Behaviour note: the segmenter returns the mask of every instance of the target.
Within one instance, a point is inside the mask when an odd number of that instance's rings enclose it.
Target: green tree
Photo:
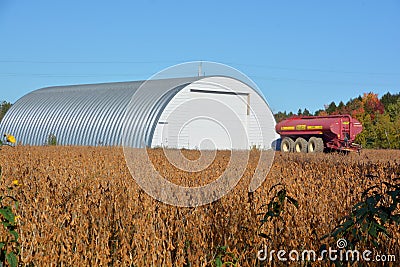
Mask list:
[[[0,104],[0,121],[2,120],[4,116],[11,106],[11,103],[4,101],[3,100]]]
[[[333,101],[327,106],[325,106],[325,111],[329,114],[333,114],[337,109],[337,107],[334,101]]]
[[[393,95],[389,92],[386,93],[386,94],[382,96],[380,100],[381,102],[384,106],[385,110],[387,109],[389,105],[394,104],[396,104],[397,101],[400,100],[400,93],[396,94],[393,94]]]
[[[389,136],[389,140],[391,144],[390,148],[393,148],[400,149],[400,98],[398,98],[396,103],[389,104],[386,110],[385,111],[385,115],[389,117],[389,122],[387,122],[388,126],[386,126],[390,129]]]
[[[385,110],[385,112],[389,115],[392,122],[394,122],[400,118],[400,97],[397,101],[397,102],[389,104]]]
[[[312,116],[312,115],[308,109],[306,108],[305,108],[302,114],[302,115],[307,116]]]
[[[314,116],[319,116],[324,112],[326,112],[322,109],[318,109],[320,110],[315,111]]]
[[[279,122],[287,118],[288,118],[288,116],[286,112],[286,111],[282,112],[279,112],[275,114],[274,115],[276,122]]]
[[[358,120],[362,123],[363,127],[363,131],[359,134],[356,137],[355,141],[360,144],[365,148],[372,148],[374,144],[375,137],[374,136],[373,127],[373,123],[370,115],[368,114],[363,114],[358,116]]]
[[[344,101],[340,101],[340,102],[337,107],[337,110],[339,114],[343,114],[347,113],[345,107],[344,103],[342,102]]]
[[[392,146],[396,146],[395,141],[396,137],[395,139],[396,128],[395,130],[394,125],[390,120],[390,116],[387,114],[377,114],[375,119],[375,123],[373,127],[375,139],[374,138],[373,147],[376,148],[395,148]]]

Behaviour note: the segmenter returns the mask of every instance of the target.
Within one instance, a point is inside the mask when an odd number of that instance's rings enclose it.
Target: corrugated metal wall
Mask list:
[[[62,145],[113,146],[121,145],[138,148],[149,146],[163,146],[159,120],[169,123],[168,132],[176,132],[177,136],[173,136],[169,145],[173,147],[180,147],[184,144],[191,148],[199,147],[195,144],[190,144],[190,128],[186,132],[183,126],[193,114],[198,116],[210,113],[209,118],[218,117],[221,122],[231,125],[228,114],[223,112],[223,107],[228,108],[237,113],[234,118],[240,120],[244,129],[242,137],[237,129],[231,129],[230,135],[242,143],[232,146],[236,149],[245,149],[254,145],[261,148],[269,148],[272,141],[276,139],[276,133],[271,125],[275,123],[273,115],[264,99],[258,91],[234,78],[218,76],[180,78],[130,82],[94,84],[52,87],[40,89],[27,94],[16,102],[6,114],[0,124],[0,133],[12,133],[20,143],[28,145],[45,145],[50,134],[55,135],[58,144]],[[208,99],[215,101],[202,102],[196,107],[188,102],[188,107],[181,109],[174,121],[167,122],[169,114],[186,100],[195,100]],[[210,126],[200,126],[192,130],[192,137],[199,136],[196,140],[210,133]],[[215,136],[216,144],[226,149],[225,136]],[[217,92],[226,90],[236,92],[246,92],[242,95],[230,96]],[[189,91],[192,89],[211,90],[212,93],[202,94]],[[246,105],[251,105],[251,112],[246,111]],[[224,105],[210,105],[217,101]],[[182,129],[182,136],[177,134]]]
[[[180,90],[190,83],[199,79],[199,77],[192,78],[182,78],[146,81],[144,90],[137,90],[144,82],[130,82],[64,86],[44,88],[32,92],[19,99],[10,109],[0,123],[0,133],[12,133],[21,144],[38,145],[46,144],[49,134],[55,134],[58,144],[67,145],[122,145],[122,134],[124,130],[131,134],[124,144],[134,147],[143,147],[149,144],[155,129],[156,123],[163,110],[172,97]]]

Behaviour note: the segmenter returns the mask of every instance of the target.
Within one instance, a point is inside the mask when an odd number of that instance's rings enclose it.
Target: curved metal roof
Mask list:
[[[143,81],[95,84],[50,87],[36,90],[20,98],[7,112],[0,124],[0,133],[12,133],[21,144],[42,145],[46,143],[49,135],[54,134],[59,144],[68,145],[121,145],[122,133],[124,129],[133,133],[125,144],[129,144],[133,147],[142,147],[150,144],[158,119],[168,102],[183,88],[189,84],[204,77],[193,77],[189,78],[179,78]],[[145,90],[138,90],[143,83],[146,83]],[[124,125],[124,118],[128,125]]]

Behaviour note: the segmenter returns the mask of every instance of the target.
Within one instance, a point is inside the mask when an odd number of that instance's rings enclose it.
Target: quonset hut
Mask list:
[[[0,124],[0,133],[12,133],[20,143],[27,145],[46,145],[50,134],[55,136],[58,144],[92,146],[100,145],[115,146],[125,145],[131,147],[157,147],[214,149],[246,149],[253,147],[269,149],[277,136],[274,130],[275,120],[265,100],[256,89],[237,79],[223,76],[205,76],[201,77],[177,78],[144,81],[92,84],[50,87],[36,90],[19,99],[6,114]]]

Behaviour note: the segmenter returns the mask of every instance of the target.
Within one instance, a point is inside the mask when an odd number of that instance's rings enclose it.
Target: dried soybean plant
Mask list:
[[[122,149],[106,147],[37,147],[21,146],[14,149],[3,149],[0,154],[0,162],[8,162],[3,167],[3,186],[15,179],[21,184],[15,196],[21,203],[18,209],[21,247],[20,260],[24,265],[109,266],[213,266],[218,263],[231,263],[237,266],[254,266],[258,264],[257,252],[265,241],[259,234],[260,220],[266,216],[256,216],[258,207],[266,204],[264,212],[268,213],[268,202],[273,215],[279,214],[285,224],[278,218],[279,236],[274,236],[275,226],[268,216],[262,227],[262,232],[268,234],[277,248],[294,249],[319,249],[323,242],[319,239],[336,227],[357,202],[362,201],[361,195],[369,187],[380,182],[387,181],[387,177],[399,177],[400,163],[394,159],[400,158],[400,151],[364,151],[360,156],[351,154],[347,156],[333,154],[307,155],[277,153],[272,168],[262,186],[249,197],[248,186],[257,164],[257,153],[251,154],[248,167],[238,185],[228,194],[216,202],[196,208],[179,208],[161,203],[149,196],[137,185],[126,167]],[[161,158],[158,151],[149,150],[150,159],[165,167],[159,171],[174,183],[185,185],[200,185],[224,171],[229,154],[223,151],[218,152],[214,163],[203,173],[188,174],[177,171]],[[379,238],[379,242],[391,253],[399,253],[400,232],[398,225],[391,225],[387,227],[394,237],[389,240]],[[287,195],[299,202],[297,210],[285,197],[284,212],[279,212],[284,193],[276,194],[285,188]],[[186,156],[194,159],[198,156],[195,152],[185,151]],[[269,190],[278,183],[286,185],[278,186],[268,195]],[[373,178],[367,178],[366,174],[373,174]],[[192,179],[204,179],[199,182]],[[271,201],[273,195],[278,197]]]

